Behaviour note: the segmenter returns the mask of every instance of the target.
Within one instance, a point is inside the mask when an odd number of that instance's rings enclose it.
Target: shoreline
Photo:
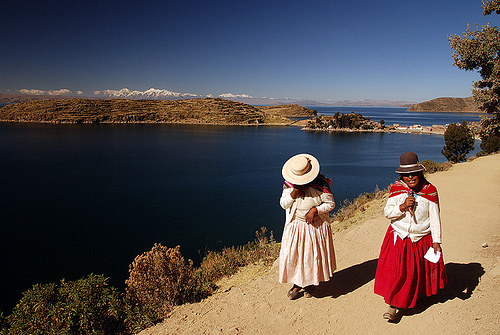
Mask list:
[[[141,121],[127,122],[123,121],[117,122],[104,121],[100,122],[78,122],[56,121],[35,121],[13,120],[0,120],[0,123],[20,123],[24,124],[28,123],[35,124],[54,124],[69,125],[73,124],[76,125],[80,125],[117,124],[165,124],[188,125],[195,125],[218,126],[245,126],[243,127],[252,126],[252,127],[259,126],[290,126],[293,124],[273,123],[247,123],[249,124],[241,123],[224,123],[196,122],[187,122],[165,121],[166,122],[158,121]]]
[[[131,125],[136,124],[145,124],[150,125],[154,124],[185,125],[214,126],[252,127],[300,127],[302,131],[317,132],[322,132],[357,133],[396,133],[419,134],[438,135],[443,136],[446,128],[442,125],[429,127],[430,126],[423,126],[420,128],[415,128],[407,127],[399,129],[392,126],[385,127],[384,129],[350,129],[346,128],[328,129],[313,129],[305,127],[302,122],[308,120],[303,120],[285,124],[283,123],[255,123],[251,124],[235,123],[219,123],[197,122],[174,122],[176,121],[160,122],[137,121],[131,122],[71,122],[49,121],[34,121],[12,120],[0,120],[0,123],[38,124],[69,125],[96,125],[101,124],[105,125],[122,124],[120,125],[127,124]],[[476,141],[481,139],[475,135]]]
[[[433,126],[431,127],[427,126],[423,126],[420,128],[416,129],[409,127],[402,129],[397,129],[387,127],[386,129],[373,129],[369,130],[357,129],[315,129],[301,128],[305,131],[318,132],[334,132],[357,133],[361,133],[365,132],[374,133],[396,133],[417,134],[438,135],[443,136],[446,130],[446,126],[438,126],[440,127]],[[473,136],[475,140],[481,141],[480,137],[473,131]]]
[[[368,130],[358,129],[349,129],[345,128],[337,129],[315,129],[303,128],[302,130],[306,131],[317,132],[338,132],[355,133],[359,132],[360,133],[366,132],[373,133],[398,133],[421,134],[427,134],[444,135],[445,129],[432,129],[432,127],[422,127],[422,129],[394,129],[390,128],[384,129],[372,129]]]

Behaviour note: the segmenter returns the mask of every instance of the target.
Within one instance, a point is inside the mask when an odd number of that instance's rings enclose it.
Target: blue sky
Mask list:
[[[153,88],[175,92],[217,96],[228,93],[262,97],[324,100],[399,100],[419,102],[439,97],[470,97],[472,81],[478,79],[478,73],[462,71],[452,65],[452,52],[446,35],[464,33],[468,23],[499,25],[499,16],[494,14],[486,17],[482,15],[481,0],[358,1],[354,0],[302,1],[255,0],[251,1],[148,1],[46,1],[11,1],[2,5],[0,25],[0,93],[17,93],[22,89],[47,91],[64,89],[90,97],[97,91],[128,89],[142,91]]]

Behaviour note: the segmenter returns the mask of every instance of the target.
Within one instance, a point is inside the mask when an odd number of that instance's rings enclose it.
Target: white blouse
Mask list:
[[[329,212],[334,209],[335,205],[334,199],[332,193],[326,193],[311,187],[305,189],[305,196],[294,199],[291,195],[293,188],[289,188],[283,189],[282,195],[280,199],[280,205],[286,212],[286,223],[291,222],[296,217],[304,220],[306,215],[311,208],[316,207],[318,211],[318,216],[324,221],[329,221]]]
[[[432,236],[433,243],[441,243],[441,231],[440,212],[438,204],[418,195],[414,195],[415,199],[413,214],[409,211],[401,212],[399,206],[402,205],[409,194],[400,194],[389,198],[384,209],[385,217],[391,220],[391,225],[399,237],[403,239],[409,237],[414,243],[430,233]]]

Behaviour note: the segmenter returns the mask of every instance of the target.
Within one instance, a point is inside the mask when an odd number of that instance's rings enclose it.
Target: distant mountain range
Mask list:
[[[367,99],[359,101],[345,100],[334,101],[302,100],[290,98],[256,98],[246,94],[237,94],[228,93],[217,96],[220,98],[255,106],[285,105],[292,104],[304,106],[363,106],[386,107],[407,107],[411,111],[460,112],[477,112],[478,109],[472,97],[462,98],[458,98],[442,97],[423,102],[417,103],[406,101],[374,100]],[[192,99],[215,98],[211,96],[203,96],[190,93],[179,93],[166,90],[153,88],[143,91],[130,90],[126,88],[118,90],[111,90],[95,91],[93,97],[84,97],[87,99],[113,99],[146,100],[177,100]],[[20,94],[0,94],[0,104],[7,104],[36,100],[55,99],[66,99],[85,98],[81,95],[75,96],[68,90],[49,91],[49,92],[34,90],[20,90]]]
[[[287,104],[296,104],[304,106],[363,106],[386,107],[409,107],[415,104],[414,102],[402,101],[376,100],[371,100],[367,99],[359,101],[344,100],[336,101],[299,100],[295,99],[277,99],[255,98],[228,98],[227,99],[253,105]]]

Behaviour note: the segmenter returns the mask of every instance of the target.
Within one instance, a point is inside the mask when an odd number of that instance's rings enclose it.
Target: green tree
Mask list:
[[[479,109],[490,114],[490,116],[483,118],[481,122],[482,129],[480,136],[482,141],[481,148],[485,153],[489,153],[500,150],[500,62],[499,58],[500,52],[500,29],[496,26],[491,26],[488,24],[479,30],[476,24],[476,30],[472,30],[469,26],[462,36],[454,35],[448,37],[452,49],[454,50],[453,55],[454,61],[453,65],[463,70],[470,71],[477,70],[482,79],[473,83],[474,87],[472,91],[474,99],[478,104]],[[500,0],[484,0],[482,6],[484,15],[489,15],[493,12],[500,15]]]
[[[466,155],[474,149],[474,139],[471,131],[468,127],[466,122],[464,120],[461,125],[454,123],[450,124],[447,128],[444,134],[445,145],[441,153],[450,161],[454,163],[460,162],[466,160]]]

